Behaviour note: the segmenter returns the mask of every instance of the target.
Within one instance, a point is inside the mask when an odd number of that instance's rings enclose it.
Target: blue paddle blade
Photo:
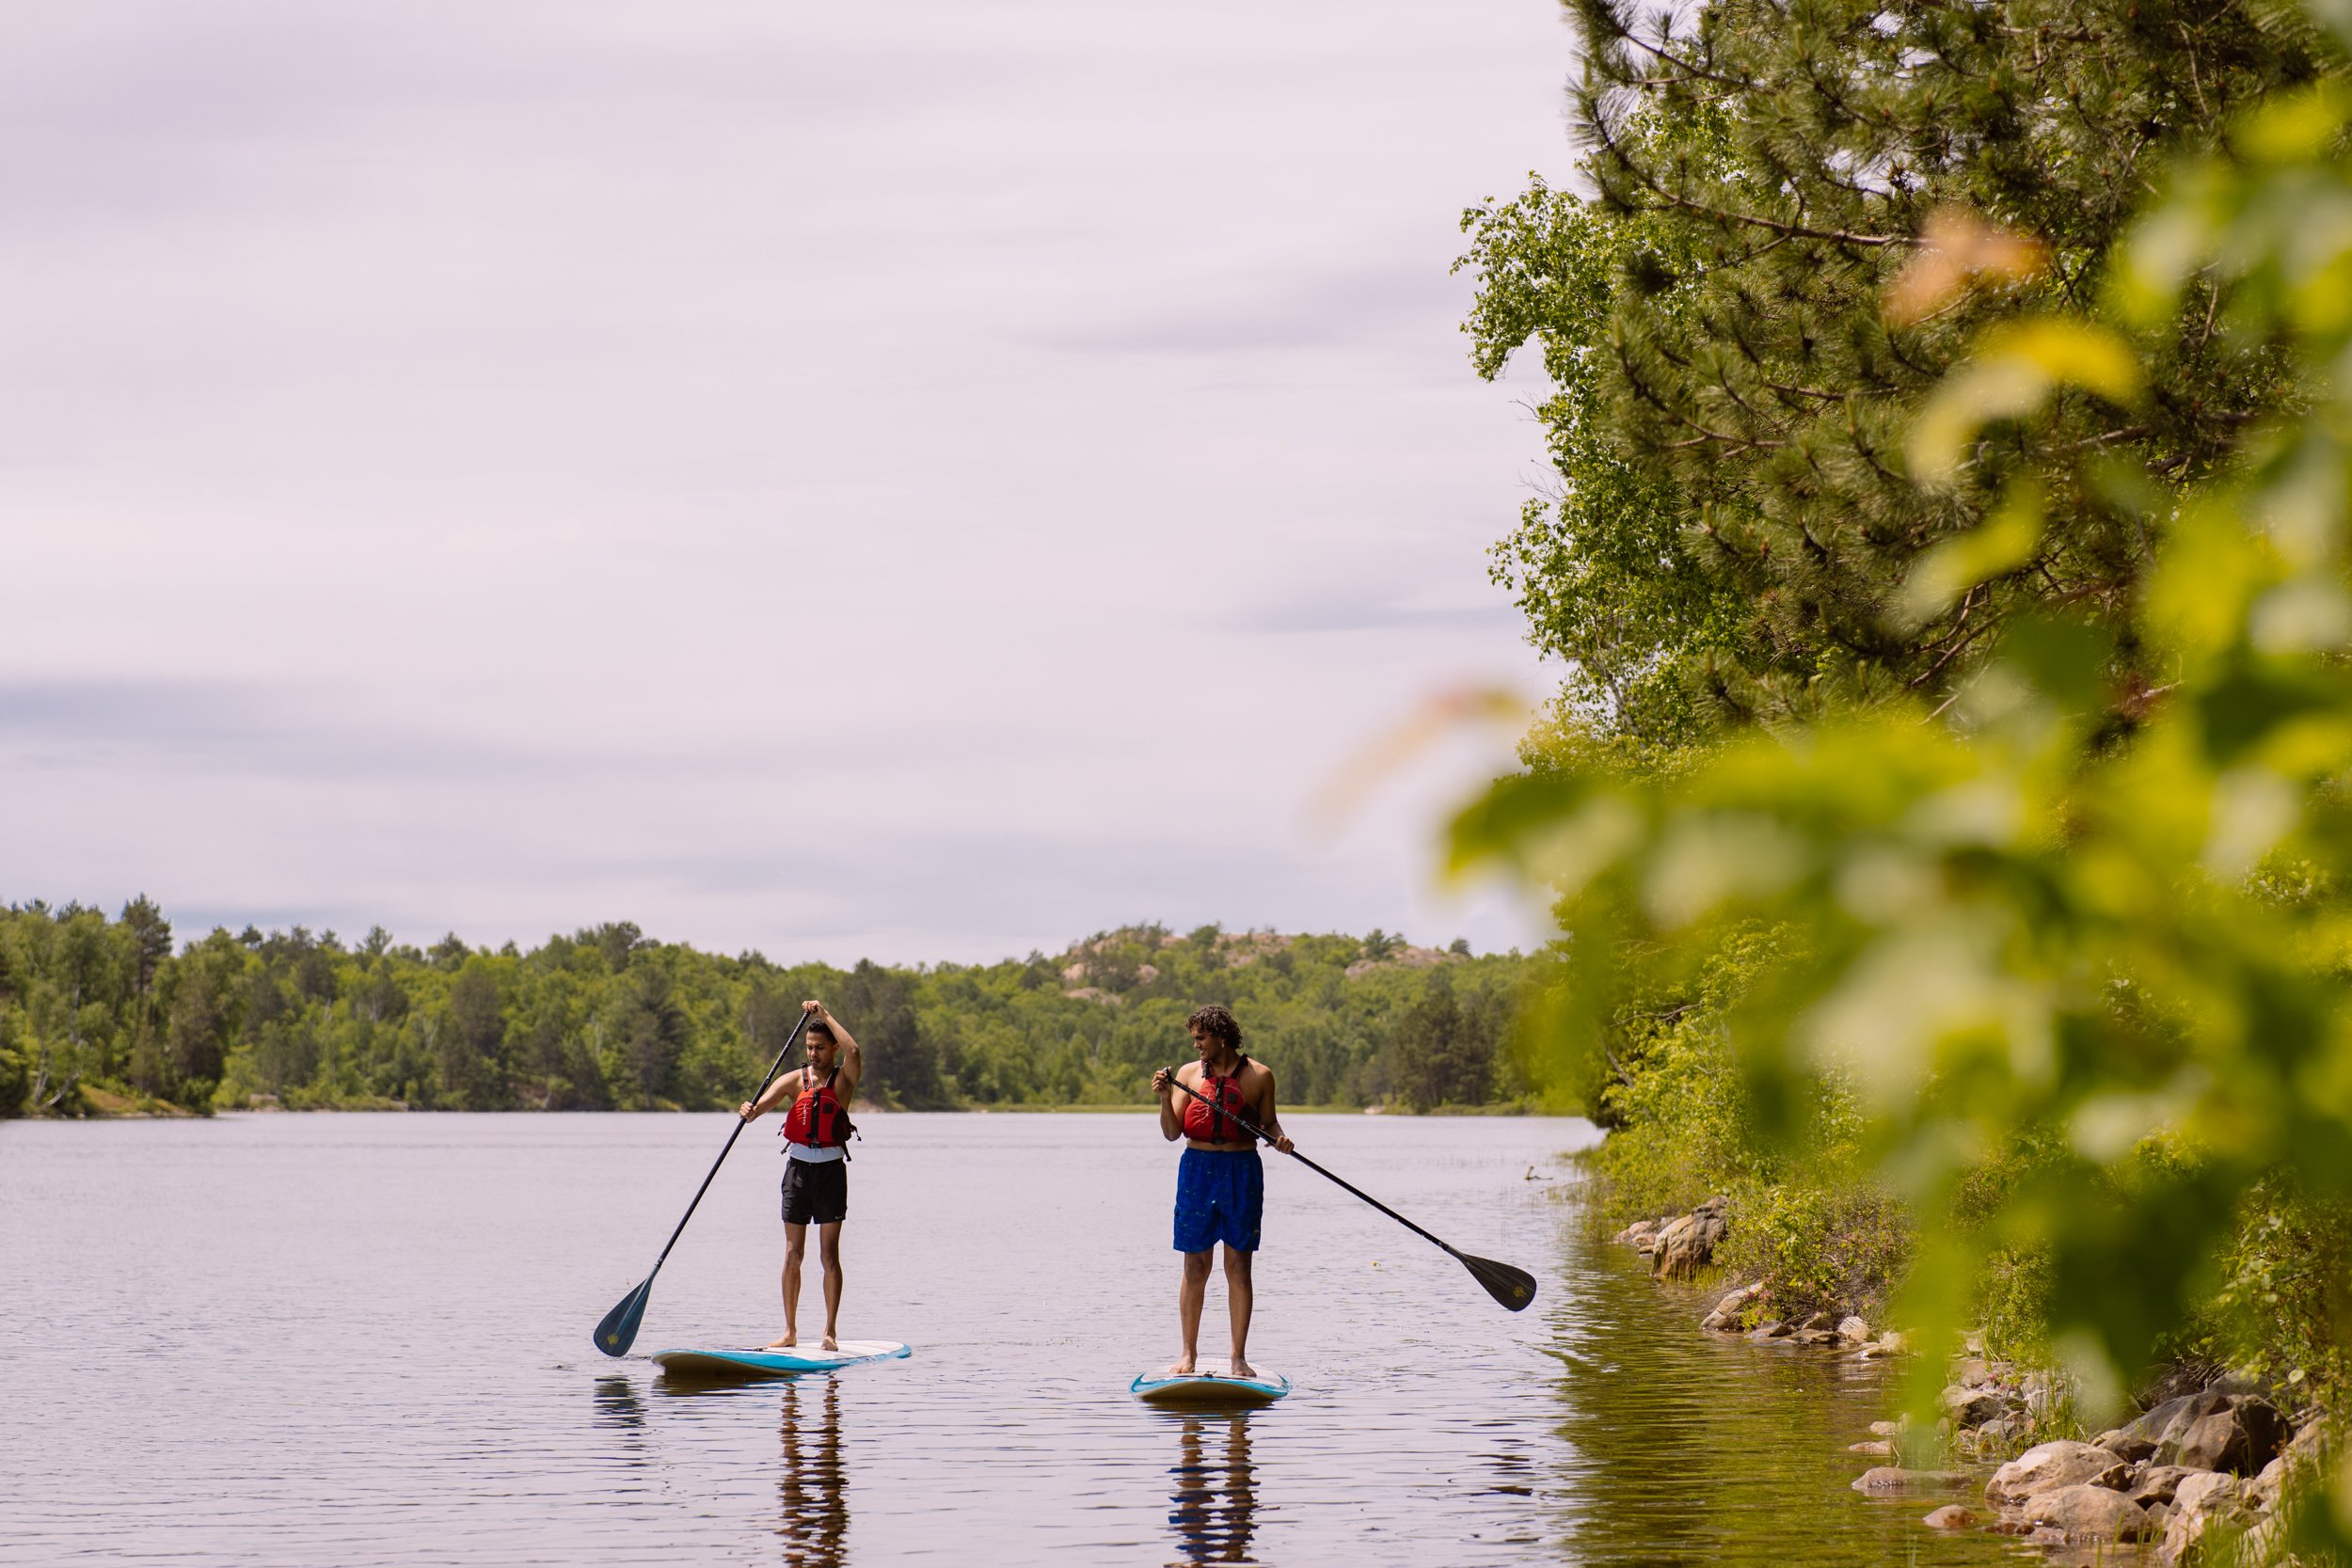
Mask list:
[[[620,1357],[628,1352],[638,1333],[654,1279],[650,1277],[634,1289],[610,1310],[596,1327],[594,1338],[596,1348],[608,1356]]]

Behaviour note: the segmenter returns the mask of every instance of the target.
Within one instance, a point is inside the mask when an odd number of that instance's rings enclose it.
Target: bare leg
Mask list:
[[[1223,1248],[1224,1270],[1228,1288],[1232,1350],[1231,1370],[1234,1377],[1251,1377],[1256,1375],[1246,1359],[1246,1347],[1254,1300],[1251,1272],[1252,1253],[1237,1250],[1228,1243]]]
[[[843,1275],[839,1241],[840,1221],[819,1225],[820,1259],[823,1273],[822,1287],[826,1314],[822,1349],[832,1351],[838,1350],[837,1319],[842,1292]]]
[[[766,1347],[773,1349],[789,1348],[797,1346],[797,1308],[806,1235],[805,1225],[787,1225],[787,1252],[783,1266],[781,1286],[787,1326],[785,1334]]]
[[[1180,1327],[1183,1350],[1179,1358],[1168,1370],[1173,1375],[1189,1375],[1195,1371],[1198,1355],[1197,1341],[1214,1249],[1205,1249],[1200,1252],[1184,1254],[1180,1288]]]

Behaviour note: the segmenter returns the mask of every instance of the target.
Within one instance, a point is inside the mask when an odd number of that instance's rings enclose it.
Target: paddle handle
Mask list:
[[[1284,1152],[1431,1243],[1451,1256],[1461,1257],[1449,1244],[1348,1181],[1293,1148]],[[1173,1067],[1168,1069],[1170,1085],[1196,1101],[1211,1107],[1258,1138],[1270,1144],[1275,1142],[1272,1136],[1230,1109],[1217,1105],[1181,1082]]]
[[[664,1262],[742,1130],[749,1123],[739,1116],[737,1123],[662,1251],[646,1281],[647,1287]],[[812,1014],[805,1010],[751,1099],[755,1104],[760,1096],[782,1069],[785,1061],[797,1043]]]

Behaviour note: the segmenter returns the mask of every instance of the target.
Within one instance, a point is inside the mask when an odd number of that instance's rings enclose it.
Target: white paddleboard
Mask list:
[[[1284,1397],[1292,1390],[1288,1378],[1277,1374],[1242,1378],[1206,1372],[1180,1375],[1160,1371],[1139,1374],[1131,1385],[1131,1395],[1144,1402],[1164,1408],[1234,1408],[1267,1405]]]
[[[791,1376],[806,1372],[831,1370],[856,1364],[910,1356],[911,1347],[901,1342],[844,1340],[832,1352],[805,1345],[787,1349],[664,1350],[650,1357],[668,1377],[707,1380]]]

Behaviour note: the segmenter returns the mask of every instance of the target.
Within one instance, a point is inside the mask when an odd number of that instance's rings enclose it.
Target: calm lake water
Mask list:
[[[2008,1560],[1994,1537],[1940,1538],[1916,1522],[1932,1501],[1871,1502],[1846,1486],[1869,1462],[1840,1451],[1885,1411],[1879,1367],[1698,1336],[1692,1294],[1655,1287],[1628,1255],[1581,1242],[1563,1153],[1595,1135],[1579,1120],[1296,1117],[1301,1148],[1466,1250],[1520,1263],[1543,1281],[1534,1310],[1503,1313],[1447,1258],[1294,1163],[1272,1156],[1252,1358],[1297,1386],[1283,1404],[1241,1418],[1168,1416],[1130,1402],[1129,1378],[1172,1354],[1175,1263],[1167,1237],[1176,1154],[1147,1116],[872,1116],[852,1167],[845,1337],[908,1339],[914,1358],[784,1384],[673,1392],[643,1356],[660,1348],[763,1341],[777,1330],[778,1161],[769,1123],[746,1132],[661,1275],[633,1358],[609,1362],[589,1345],[591,1326],[645,1270],[727,1132],[723,1116],[282,1116],[178,1122],[0,1125],[0,1563],[596,1564],[976,1562],[1369,1564],[1982,1563]],[[1203,1354],[1225,1348],[1222,1281],[1212,1284]]]

